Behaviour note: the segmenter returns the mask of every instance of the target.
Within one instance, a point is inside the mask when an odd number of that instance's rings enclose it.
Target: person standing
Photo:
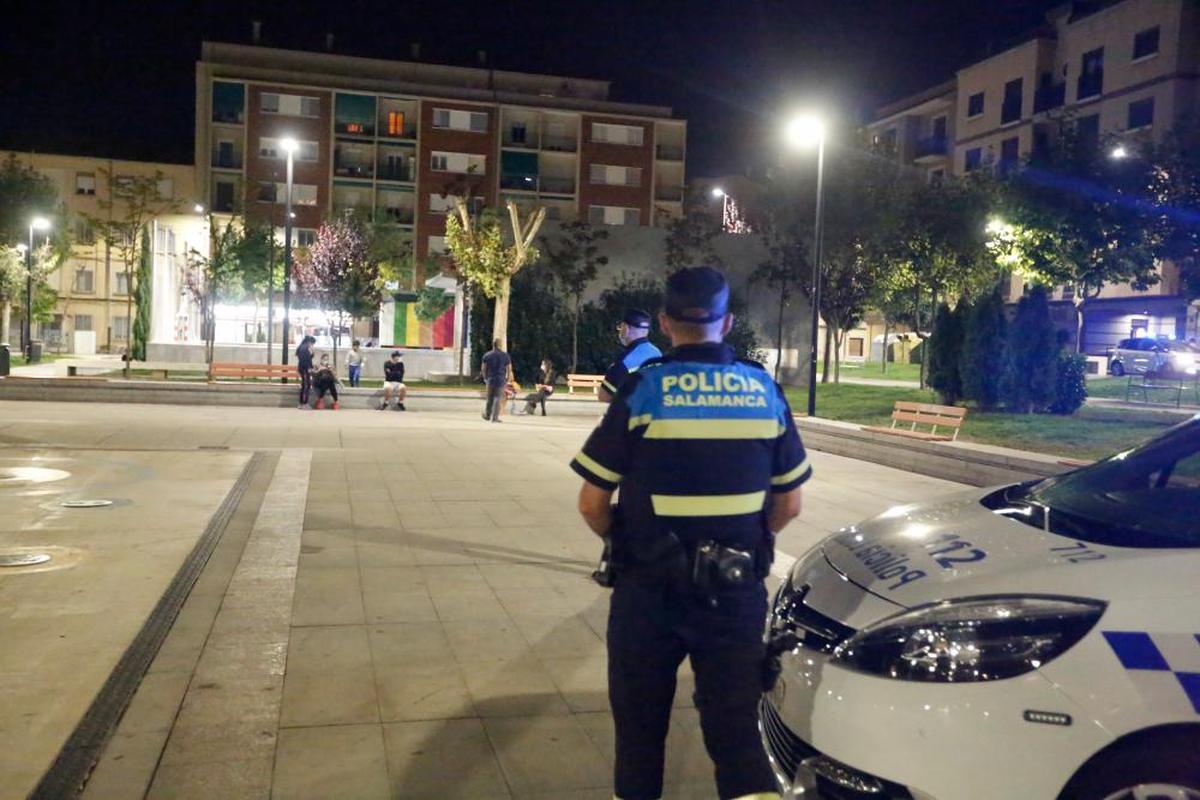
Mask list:
[[[556,377],[552,362],[548,359],[543,359],[540,366],[535,383],[535,391],[527,396],[523,414],[532,415],[540,403],[542,417],[546,415],[545,399],[554,392]]]
[[[313,347],[316,341],[315,337],[305,334],[296,350],[297,368],[300,377],[299,400],[298,408],[308,408],[312,383],[311,373],[313,366],[314,354]]]
[[[361,379],[361,371],[364,358],[360,348],[360,341],[356,339],[352,342],[351,351],[347,354],[348,376],[349,385],[352,387],[358,387]]]
[[[626,311],[617,327],[618,338],[624,349],[607,371],[598,392],[600,402],[611,403],[627,375],[637,369],[650,359],[661,357],[662,353],[648,338],[651,322],[650,314],[640,309],[631,309]]]
[[[773,559],[774,535],[799,514],[801,486],[812,473],[784,393],[760,365],[739,360],[723,340],[734,320],[728,312],[729,286],[720,272],[708,266],[680,270],[669,277],[660,325],[674,345],[670,355],[631,373],[571,466],[583,479],[578,508],[591,529],[610,543],[613,578],[607,634],[609,694],[616,731],[615,794],[618,800],[654,800],[662,796],[664,752],[679,663],[690,656],[703,735],[721,798],[777,798],[775,780],[758,734],[756,708],[763,689],[767,656],[762,634],[767,611],[766,577]],[[610,504],[616,488],[621,488],[615,511]]]
[[[482,371],[487,393],[483,419],[498,423],[500,415],[511,366],[511,357],[502,349],[500,340],[496,339],[493,343],[493,348],[482,357]]]
[[[405,368],[400,350],[393,350],[390,360],[384,363],[384,396],[378,410],[386,410],[394,392],[396,399],[396,410],[401,411],[406,410],[404,402],[406,395],[406,386],[404,382]]]

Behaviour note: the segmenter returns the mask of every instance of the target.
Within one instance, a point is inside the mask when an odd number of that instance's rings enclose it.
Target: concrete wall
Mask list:
[[[445,373],[457,373],[457,363],[451,350],[400,349],[403,354],[406,370],[406,379],[422,379],[432,372]],[[182,344],[150,343],[147,349],[148,362],[201,365],[205,363],[203,344]],[[266,347],[262,345],[230,345],[216,344],[214,359],[219,362],[250,363],[266,363]],[[383,379],[383,362],[389,359],[393,348],[362,348],[365,357],[363,377],[367,379]],[[349,348],[338,348],[338,373],[344,378],[347,373],[345,355]],[[333,357],[332,348],[315,348],[316,359],[324,352]],[[272,363],[279,363],[279,353],[276,349],[272,355]],[[289,355],[289,363],[295,363],[294,352]]]

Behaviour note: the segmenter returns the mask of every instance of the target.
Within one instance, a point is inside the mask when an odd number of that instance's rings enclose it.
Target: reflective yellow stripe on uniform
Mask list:
[[[644,437],[648,439],[775,439],[784,431],[783,427],[775,418],[749,419],[692,418],[675,418],[673,419],[654,419],[648,424]]]
[[[720,495],[667,495],[651,494],[654,513],[660,516],[689,517],[741,515],[762,512],[766,496],[765,490],[742,494]]]
[[[616,483],[620,482],[622,475],[603,466],[581,451],[576,455],[575,460],[588,471],[597,477],[605,481]]]
[[[617,387],[613,386],[608,380],[603,380],[601,386],[612,394],[616,394],[618,390]]]
[[[806,458],[801,463],[791,470],[781,475],[771,477],[771,485],[781,485],[789,483],[797,479],[809,469],[809,463]]]
[[[644,425],[648,425],[653,419],[653,414],[643,414],[641,415],[633,416],[629,419],[628,426],[628,430],[633,430],[638,427]]]

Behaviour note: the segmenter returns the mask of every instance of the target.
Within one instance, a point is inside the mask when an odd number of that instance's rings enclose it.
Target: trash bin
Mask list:
[[[43,346],[43,342],[38,340],[32,340],[30,343],[30,355],[28,363],[38,363],[41,361]]]
[[[0,344],[0,377],[8,376],[10,374],[11,360],[9,345],[5,344]]]

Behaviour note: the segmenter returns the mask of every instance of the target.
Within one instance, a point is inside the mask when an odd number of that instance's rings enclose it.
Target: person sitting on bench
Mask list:
[[[526,403],[523,413],[527,415],[533,414],[540,403],[542,417],[546,415],[545,399],[554,392],[555,375],[552,362],[548,359],[543,359],[535,383],[535,392],[529,394],[526,398]]]
[[[329,360],[328,354],[321,354],[319,364],[313,374],[313,384],[317,395],[315,406],[318,410],[324,408],[324,398],[327,393],[332,395],[332,409],[337,411],[340,407],[336,382],[336,378]]]
[[[389,361],[384,362],[384,396],[378,410],[386,410],[394,393],[396,398],[396,410],[401,411],[405,410],[406,385],[404,384],[405,366],[402,359],[402,354],[400,350],[394,350]]]

